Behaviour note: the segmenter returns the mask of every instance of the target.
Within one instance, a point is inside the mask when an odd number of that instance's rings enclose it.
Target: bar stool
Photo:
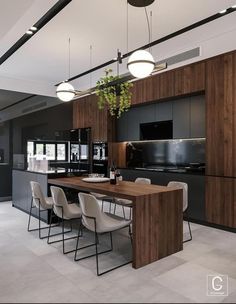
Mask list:
[[[125,209],[123,208],[127,207],[130,208],[130,218],[128,219],[131,219],[132,203],[132,201],[125,199],[115,198],[115,209],[116,211],[116,205],[118,205],[122,206],[123,211],[123,215],[125,219],[126,218],[125,213]],[[144,185],[144,184],[148,185],[146,184],[151,184],[151,180],[147,178],[146,178],[139,177],[135,179],[135,183],[138,184]],[[113,212],[115,213],[115,211]]]
[[[183,242],[183,243],[188,242],[192,240],[192,234],[189,220],[188,211],[187,212],[188,206],[188,187],[187,183],[175,181],[170,181],[167,186],[169,187],[181,189],[183,190],[183,213],[186,213],[187,217],[188,226],[189,230],[190,238],[184,241]]]
[[[41,231],[49,228],[49,226],[43,227],[41,227],[41,220],[42,222],[41,213],[43,212],[47,212],[50,210],[52,214],[53,202],[53,201],[51,197],[45,197],[42,191],[41,187],[39,183],[34,181],[30,181],[30,184],[32,196],[30,209],[27,230],[30,232],[34,231],[38,231],[39,233],[39,239],[44,239],[48,237],[46,236],[43,237],[41,234]],[[32,209],[34,209],[35,208],[39,209],[38,210],[38,228],[30,229],[31,219],[32,213]],[[57,227],[59,225],[58,224],[53,226],[53,227]],[[54,235],[58,235],[60,234],[56,234]]]
[[[62,220],[62,239],[58,240],[50,241],[50,237],[54,236],[50,234],[51,230],[52,220],[52,215],[50,219],[50,224],[48,234],[48,238],[47,243],[50,244],[59,242],[63,242],[63,253],[66,254],[70,253],[75,251],[76,250],[65,251],[65,241],[70,240],[77,238],[77,236],[76,236],[65,238],[65,221],[69,221],[71,226],[71,232],[72,230],[72,220],[81,220],[81,211],[80,207],[76,204],[75,203],[69,204],[66,197],[64,192],[63,189],[59,188],[60,187],[51,186],[50,189],[52,194],[53,202],[53,210],[56,216]]]
[[[131,221],[123,220],[118,220],[113,218],[109,216],[105,213],[100,210],[97,198],[89,194],[83,193],[79,193],[79,199],[81,207],[82,213],[82,220],[81,225],[85,226],[86,228],[94,233],[95,242],[89,245],[79,248],[80,230],[79,232],[75,252],[74,260],[77,261],[91,257],[96,256],[96,264],[97,276],[99,276],[109,272],[113,270],[128,264],[132,262],[130,261],[126,262],[115,267],[109,269],[103,272],[100,272],[99,267],[99,255],[104,253],[111,252],[113,248],[112,232],[122,229],[129,226],[129,233],[131,241],[132,246],[132,240],[130,232],[130,227]],[[110,249],[98,253],[98,245],[99,241],[98,236],[100,234],[104,234],[107,233],[110,235]],[[95,245],[95,253],[81,258],[77,258],[77,251],[87,248]]]

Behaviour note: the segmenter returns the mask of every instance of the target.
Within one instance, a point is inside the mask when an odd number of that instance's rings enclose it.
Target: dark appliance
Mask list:
[[[81,129],[76,129],[70,130],[70,162],[76,166],[76,168],[78,164],[79,169],[87,170],[90,171],[90,163],[91,165],[90,158],[90,152],[91,132],[91,128],[79,128]]]
[[[4,150],[2,149],[0,149],[0,163],[3,163],[4,161]]]
[[[173,137],[173,121],[171,120],[167,120],[169,121],[162,121],[158,122],[146,123],[140,124],[140,140],[155,140],[168,139],[172,139]]]
[[[92,148],[93,153],[92,158],[92,172],[95,173],[104,174],[105,176],[107,175],[108,163],[108,147],[107,143],[103,142],[94,142]]]

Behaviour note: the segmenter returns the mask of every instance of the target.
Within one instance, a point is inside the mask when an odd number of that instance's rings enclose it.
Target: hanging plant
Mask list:
[[[96,84],[96,94],[98,97],[98,107],[101,111],[106,105],[111,115],[111,116],[115,116],[119,119],[122,113],[128,111],[131,105],[131,100],[132,94],[129,89],[134,85],[129,82],[124,82],[119,84],[113,85],[109,85],[109,83],[114,82],[120,79],[120,76],[114,76],[110,73],[112,73],[112,69],[106,69],[105,72],[105,76],[99,79]]]

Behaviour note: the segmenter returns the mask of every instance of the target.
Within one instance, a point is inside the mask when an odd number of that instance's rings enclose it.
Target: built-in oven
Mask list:
[[[108,146],[106,142],[94,142],[92,148],[93,153],[92,158],[92,169],[93,173],[97,173],[107,175],[108,163]]]

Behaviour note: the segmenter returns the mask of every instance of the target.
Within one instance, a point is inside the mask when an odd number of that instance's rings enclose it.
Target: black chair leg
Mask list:
[[[27,230],[29,233],[30,229],[31,217],[32,213],[33,203],[33,197],[31,200],[30,212],[29,214],[28,225]]]
[[[94,244],[90,244],[86,246],[79,248],[79,232],[78,235],[75,252],[74,261],[78,261],[92,257],[94,257],[95,255],[96,261],[96,268],[97,276],[100,276],[107,273],[126,265],[130,264],[133,261],[128,261],[115,267],[109,269],[103,272],[100,272],[99,267],[99,255],[105,253],[107,253],[113,251],[113,245],[112,232],[109,232],[110,238],[110,249],[100,252],[98,252],[98,235],[96,231],[94,233],[95,238],[95,242]],[[77,253],[78,251],[93,246],[95,246],[95,254],[92,254],[81,258],[77,258]],[[131,240],[131,245],[132,243],[132,238]]]
[[[186,212],[188,225],[189,232],[190,238],[182,242],[185,243],[191,241],[192,241],[192,233],[190,224],[189,219],[188,212]]]

